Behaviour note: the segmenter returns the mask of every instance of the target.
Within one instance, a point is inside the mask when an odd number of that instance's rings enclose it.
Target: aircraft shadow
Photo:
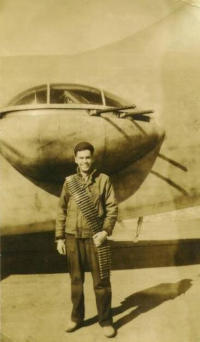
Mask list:
[[[119,306],[112,308],[113,317],[124,313],[132,308],[131,312],[124,315],[115,321],[114,326],[116,329],[120,329],[124,325],[128,323],[137,317],[141,314],[149,311],[155,308],[164,302],[169,300],[173,300],[177,297],[185,293],[192,285],[192,279],[183,279],[175,283],[162,283],[156,286],[148,288],[142,291],[134,293],[123,300]],[[88,326],[98,322],[98,316],[93,317],[88,319],[84,322],[84,326]]]
[[[47,233],[28,234],[6,237],[1,237],[1,249],[2,253],[1,264],[1,280],[12,274],[41,274],[60,273],[67,272],[67,266],[66,257],[58,254],[56,248],[53,232],[45,232]],[[200,254],[198,253],[200,246],[200,239],[190,239],[182,240],[161,241],[139,241],[137,244],[131,241],[112,241],[112,270],[127,269],[133,269],[155,267],[162,267],[188,265],[196,264],[200,263]]]

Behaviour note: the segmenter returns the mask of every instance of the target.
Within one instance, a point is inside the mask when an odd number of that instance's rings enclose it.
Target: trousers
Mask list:
[[[102,326],[104,326],[112,324],[111,301],[112,296],[110,278],[106,278],[102,279],[100,277],[98,260],[97,249],[95,246],[92,238],[77,238],[73,235],[69,234],[66,234],[66,246],[67,258],[68,270],[70,274],[71,282],[71,291],[72,309],[71,320],[78,323],[83,322],[85,314],[84,292],[84,288],[85,272],[87,268],[92,273],[94,293],[95,291],[96,302],[99,324]]]

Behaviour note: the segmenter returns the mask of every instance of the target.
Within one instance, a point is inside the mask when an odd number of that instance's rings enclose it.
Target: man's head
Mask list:
[[[81,142],[77,144],[74,149],[75,161],[79,168],[81,172],[86,173],[88,173],[91,169],[93,162],[94,146],[87,142]]]

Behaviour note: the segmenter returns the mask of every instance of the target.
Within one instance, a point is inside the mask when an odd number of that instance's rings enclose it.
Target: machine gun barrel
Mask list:
[[[128,105],[130,106],[114,107],[103,109],[97,110],[93,113],[90,115],[94,116],[98,116],[104,113],[115,112],[131,109],[137,108],[136,107],[136,105]]]
[[[146,115],[154,113],[154,111],[152,110],[136,110],[132,112],[124,112],[120,114],[120,117],[123,117],[121,118],[129,116],[135,117],[133,116],[137,117],[139,114],[139,116],[142,115]]]

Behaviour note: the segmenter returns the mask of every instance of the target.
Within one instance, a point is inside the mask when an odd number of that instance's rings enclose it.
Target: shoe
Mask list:
[[[108,337],[111,338],[109,337],[114,337],[116,333],[116,332],[113,326],[111,325],[107,325],[109,326],[103,326],[102,329],[103,327],[104,336]]]
[[[67,325],[66,332],[72,332],[76,330],[80,325],[78,322],[75,322],[70,320]]]

